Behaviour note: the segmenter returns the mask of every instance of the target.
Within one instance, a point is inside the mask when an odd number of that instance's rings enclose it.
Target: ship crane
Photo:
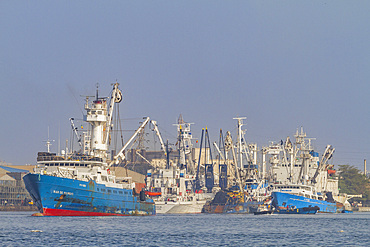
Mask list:
[[[105,144],[108,145],[108,141],[110,140],[109,136],[112,128],[113,112],[115,103],[119,103],[122,101],[123,97],[122,98],[122,93],[118,88],[118,83],[113,84],[114,87],[113,90],[111,97],[110,104],[108,110],[107,128],[107,132],[105,138]]]
[[[241,168],[238,167],[237,163],[237,159],[236,154],[234,149],[234,145],[232,139],[230,131],[227,131],[225,139],[225,145],[226,153],[231,150],[232,154],[235,172],[235,177],[238,184],[241,192],[244,192],[244,183],[242,184],[240,172]]]
[[[229,175],[230,177],[228,170],[230,170],[228,163],[227,156],[226,148],[225,147],[225,143],[222,131],[222,129],[220,129],[219,142],[219,147],[215,141],[213,144],[219,154],[218,162],[219,166],[218,173],[218,184],[221,189],[226,189],[228,186],[229,181],[228,180]],[[221,164],[221,159],[223,160],[223,164]],[[223,151],[223,154],[220,149],[220,147]]]
[[[331,145],[327,145],[327,146],[323,155],[322,156],[321,161],[320,161],[317,169],[312,179],[313,184],[314,183],[317,183],[316,178],[317,180],[318,175],[327,168],[327,163],[329,159],[331,159],[335,150]]]
[[[252,167],[256,166],[257,160],[257,145],[255,144],[246,144],[244,135],[246,131],[241,129],[243,125],[244,127],[243,120],[247,118],[245,117],[237,117],[232,119],[237,120],[238,124],[237,123],[238,129],[238,140],[236,144],[238,155],[240,168],[242,169],[246,168],[243,164],[243,153],[248,163],[248,169],[247,167],[249,173],[254,169]],[[252,174],[247,174],[251,176],[252,176]],[[253,150],[253,155],[252,153]]]
[[[214,174],[215,176],[213,165],[214,167],[212,156],[212,152],[211,148],[209,134],[207,126],[206,129],[202,129],[201,143],[200,146],[199,154],[199,158],[196,176],[196,189],[200,189],[200,177],[199,175],[201,162],[203,137],[204,137],[204,154],[203,152],[204,157],[205,177],[205,187],[207,188],[208,192],[211,192],[213,187],[214,187]]]
[[[75,126],[73,120],[74,122],[74,118],[70,118],[69,121],[70,119],[72,129],[77,138],[77,141],[82,149],[83,146],[81,141],[81,137],[78,135],[77,128]]]
[[[216,149],[216,150],[219,154],[221,159],[225,161],[226,161],[224,156],[220,150],[216,142],[213,143],[213,144]]]
[[[114,156],[113,160],[109,163],[109,166],[111,166],[115,163],[116,164],[118,164],[124,160],[125,158],[124,152],[129,145],[141,131],[143,131],[147,123],[148,123],[150,119],[148,116],[136,131],[134,134],[126,143],[122,148],[119,153],[115,156]]]
[[[151,120],[152,126],[153,124],[153,129],[158,137],[159,141],[160,141],[161,147],[166,157],[167,155],[166,148],[160,133],[158,127],[157,122],[155,120]]]
[[[139,156],[146,162],[150,165],[152,166],[152,163],[141,154],[140,154],[139,150],[136,150],[136,154]]]

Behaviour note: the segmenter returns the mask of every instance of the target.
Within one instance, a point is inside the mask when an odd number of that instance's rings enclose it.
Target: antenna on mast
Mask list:
[[[47,150],[48,153],[50,153],[50,146],[53,144],[50,142],[54,142],[56,140],[50,140],[49,137],[49,125],[48,128],[48,137],[47,141],[43,141],[46,142]]]
[[[100,99],[98,97],[99,83],[96,83],[96,89],[97,87],[96,92],[96,100]]]

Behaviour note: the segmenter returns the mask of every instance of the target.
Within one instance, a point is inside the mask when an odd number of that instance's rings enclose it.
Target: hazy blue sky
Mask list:
[[[36,152],[46,150],[47,128],[50,127],[50,139],[58,140],[59,127],[62,141],[70,136],[69,117],[82,118],[83,98],[79,95],[94,95],[96,82],[100,83],[101,95],[108,95],[111,90],[111,83],[118,80],[125,99],[120,107],[122,118],[135,119],[126,121],[125,126],[136,126],[139,118],[149,116],[158,121],[165,139],[175,136],[176,129],[173,125],[181,112],[187,122],[194,122],[193,135],[199,139],[202,127],[208,126],[212,138],[217,141],[219,129],[235,131],[235,116],[245,116],[248,142],[257,142],[260,147],[293,135],[298,127],[303,125],[309,137],[316,137],[315,147],[321,154],[328,143],[336,148],[334,164],[352,164],[362,168],[364,159],[370,159],[370,97],[370,26],[370,1],[23,1],[1,0],[0,5],[0,81],[1,85],[0,108],[0,160],[15,164],[36,163]],[[51,150],[57,151],[56,141]]]

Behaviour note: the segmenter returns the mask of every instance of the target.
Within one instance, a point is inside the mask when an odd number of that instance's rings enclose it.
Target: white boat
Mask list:
[[[155,202],[156,208],[156,212],[159,214],[192,214],[201,213],[204,205],[205,205],[206,201],[207,200],[198,200],[194,197],[192,200],[186,201],[157,201]]]
[[[177,126],[178,134],[178,145],[179,159],[177,164],[171,164],[167,163],[167,167],[163,169],[148,170],[146,183],[149,190],[147,194],[153,198],[156,206],[156,214],[176,214],[197,213],[201,213],[203,207],[207,201],[212,199],[213,195],[212,193],[205,193],[206,190],[195,191],[196,172],[195,165],[192,163],[191,158],[192,145],[191,141],[192,137],[190,130],[191,123],[185,123],[180,116]]]

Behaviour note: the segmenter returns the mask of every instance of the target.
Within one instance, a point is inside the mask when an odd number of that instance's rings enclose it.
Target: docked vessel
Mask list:
[[[203,209],[203,213],[214,213],[219,214],[217,213],[230,214],[236,214],[253,213],[258,211],[258,207],[264,203],[260,201],[253,200],[246,195],[248,194],[241,192],[239,188],[231,188],[227,190],[223,190],[219,191],[211,201],[207,202]]]
[[[321,158],[318,153],[313,150],[311,142],[314,138],[307,138],[302,128],[300,132],[297,131],[295,136],[296,140],[294,146],[288,137],[285,142],[281,141],[281,144],[273,144],[268,147],[264,148],[266,154],[271,154],[270,160],[271,164],[270,175],[271,184],[269,188],[272,193],[272,204],[278,212],[285,213],[314,213],[315,207],[319,213],[337,213],[337,204],[333,198],[333,192],[338,191],[338,181],[332,178],[329,171],[333,167],[327,163],[331,159],[335,149],[328,144]]]
[[[287,185],[275,185],[272,194],[272,203],[277,213],[308,214],[315,214],[316,212],[327,213],[337,213],[337,208],[336,203],[329,202],[325,201],[322,194],[316,192],[314,187],[312,186],[293,184]]]
[[[215,145],[220,157],[224,160],[225,164],[220,165],[220,175],[219,182],[221,190],[215,195],[214,199],[206,204],[203,211],[206,213],[253,213],[258,211],[259,206],[263,205],[270,195],[267,189],[268,184],[265,177],[259,175],[257,161],[257,144],[247,144],[244,135],[245,131],[242,129],[244,116],[233,119],[237,120],[237,140],[235,146],[230,133],[231,132],[227,132],[225,139],[220,141],[223,147],[223,153],[217,145]],[[232,158],[230,163],[229,154],[231,152]],[[220,135],[222,138],[222,131]]]
[[[192,159],[192,146],[191,123],[184,122],[181,115],[176,125],[178,134],[177,142],[179,158],[177,162],[170,164],[168,156],[170,154],[166,153],[167,159],[166,168],[156,168],[152,170],[148,170],[146,183],[149,191],[147,193],[155,202],[157,214],[178,214],[201,213],[203,207],[208,200],[212,199],[213,195],[212,193],[208,193],[204,190],[198,190],[196,187],[196,166]]]
[[[202,213],[202,209],[208,200],[212,199],[212,194],[205,193],[201,190],[196,192],[193,187],[195,179],[195,175],[189,175],[185,169],[180,169],[175,167],[171,167],[166,169],[160,169],[155,172],[148,171],[147,180],[147,187],[151,191],[147,193],[154,200],[157,214],[189,214]]]
[[[95,99],[91,102],[86,98],[84,121],[90,125],[90,130],[84,133],[82,142],[71,119],[72,128],[76,135],[81,148],[79,152],[65,153],[61,155],[51,153],[48,146],[48,152],[39,152],[37,160],[37,166],[34,172],[24,176],[25,185],[42,215],[47,216],[108,216],[115,215],[119,216],[134,215],[155,215],[155,206],[152,199],[147,198],[144,191],[135,192],[135,185],[130,177],[116,178],[111,168],[114,163],[118,163],[124,159],[124,150],[138,132],[149,121],[148,117],[118,154],[109,161],[108,157],[114,106],[122,101],[122,94],[118,87],[118,83],[114,83],[109,103],[106,98],[98,98],[98,90]]]

